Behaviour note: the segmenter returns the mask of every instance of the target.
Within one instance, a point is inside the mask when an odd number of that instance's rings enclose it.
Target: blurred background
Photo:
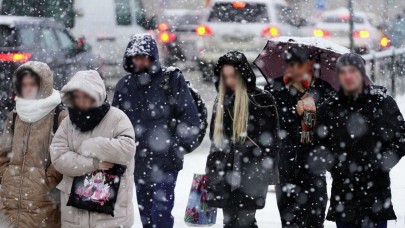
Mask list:
[[[0,0],[0,28],[0,62],[8,66],[0,66],[0,77],[7,78],[15,68],[15,62],[20,63],[27,60],[44,60],[57,72],[59,86],[63,85],[73,72],[82,68],[96,68],[106,78],[108,86],[113,87],[118,77],[122,76],[121,58],[131,35],[139,33],[151,33],[159,40],[162,60],[166,65],[176,65],[186,69],[198,70],[202,79],[210,81],[212,74],[212,66],[221,54],[232,49],[244,51],[252,62],[264,46],[267,39],[282,36],[311,36],[325,38],[342,45],[362,54],[370,54],[404,46],[405,42],[405,2],[400,0],[375,0],[371,2],[366,0],[260,0],[254,1],[196,0]],[[375,66],[373,71],[381,70],[381,66]],[[373,56],[366,56],[367,61]],[[47,24],[49,28],[43,26]]]
[[[387,87],[391,95],[396,96],[402,110],[405,111],[405,9],[405,0],[244,0],[240,1],[226,0],[0,0],[0,133],[4,127],[4,119],[14,106],[11,76],[19,65],[30,60],[42,61],[48,64],[54,72],[55,86],[60,89],[78,70],[97,69],[105,80],[111,98],[116,83],[125,73],[122,67],[122,58],[131,36],[141,33],[148,33],[153,35],[159,43],[161,61],[165,66],[173,65],[181,68],[187,79],[191,81],[206,101],[207,107],[211,108],[216,94],[212,81],[212,68],[220,56],[231,50],[238,50],[245,53],[251,63],[265,46],[268,39],[284,36],[324,38],[348,48],[355,52],[362,54],[367,61],[368,73],[375,83]],[[186,183],[175,188],[179,196],[187,195],[193,172],[203,172],[209,144],[207,138],[197,153],[186,156],[185,171],[179,175],[179,182]],[[401,205],[405,200],[405,185],[401,176],[405,168],[404,161],[393,172],[394,179],[393,186],[393,196],[399,221],[389,227],[404,227],[405,205]],[[275,198],[272,192],[265,210],[259,212],[259,225],[266,227],[278,227],[279,221]],[[182,221],[187,197],[182,197],[176,201],[174,214],[176,218],[176,227],[185,227]],[[259,85],[264,86],[268,81],[256,70]],[[332,223],[327,223],[327,227],[333,227]]]

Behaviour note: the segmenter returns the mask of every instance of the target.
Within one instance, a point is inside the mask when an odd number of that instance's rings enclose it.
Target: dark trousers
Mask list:
[[[337,228],[387,228],[387,221],[383,221],[381,222],[368,222],[364,224],[347,223],[337,222],[336,223]]]
[[[174,172],[164,173],[158,181],[154,182],[149,182],[141,179],[135,180],[136,192],[139,210],[142,223],[144,228],[172,228],[174,223],[174,218],[171,213],[174,205],[174,191],[178,174],[177,170]]]
[[[284,184],[276,185],[276,191],[277,201],[283,228],[323,228],[324,226],[325,214],[328,197],[327,198],[326,177],[313,177],[311,178],[303,178],[302,183],[293,185],[289,184]]]
[[[224,220],[224,228],[258,228],[255,217],[256,211],[257,210],[245,210],[235,207],[237,208],[234,207],[230,208],[223,208]]]

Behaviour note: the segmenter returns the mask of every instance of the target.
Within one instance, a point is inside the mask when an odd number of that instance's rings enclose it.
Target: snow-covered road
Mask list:
[[[184,168],[179,175],[176,190],[176,199],[173,214],[175,218],[175,228],[180,228],[187,227],[183,221],[185,209],[187,204],[188,196],[192,179],[194,173],[204,173],[205,164],[208,153],[209,143],[207,139],[206,139],[203,145],[195,152],[186,156],[185,159]],[[393,200],[394,206],[398,219],[397,221],[391,221],[388,226],[390,228],[405,228],[405,222],[405,158],[391,171]],[[262,228],[277,228],[281,227],[276,201],[276,197],[274,193],[271,192],[268,194],[266,206],[264,209],[257,212],[258,227]],[[215,93],[212,85],[208,85],[204,83],[199,82],[194,74],[189,74],[189,78],[198,89],[202,91],[202,95],[207,103],[207,107],[211,108]],[[403,114],[405,114],[405,95],[397,98],[398,105],[399,105]],[[133,227],[138,228],[142,227],[141,224],[139,215],[137,211],[135,211],[135,223]],[[219,211],[216,225],[211,227],[218,228],[222,227],[222,212]],[[336,227],[334,223],[326,221],[325,226],[327,228],[332,228]],[[328,177],[328,185],[330,188],[331,179]],[[133,203],[137,206],[135,198]]]

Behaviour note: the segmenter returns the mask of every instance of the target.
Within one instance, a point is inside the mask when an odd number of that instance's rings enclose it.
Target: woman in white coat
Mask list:
[[[51,157],[54,167],[63,175],[63,179],[57,188],[61,190],[61,213],[62,227],[132,227],[134,211],[132,202],[134,181],[133,177],[135,148],[134,130],[128,117],[120,110],[110,106],[107,102],[105,85],[97,71],[81,71],[76,74],[66,86],[61,90],[62,100],[69,108],[69,116],[63,121],[56,134],[51,145]],[[74,177],[81,176],[97,170],[109,170],[114,164],[125,165],[127,168],[121,180],[114,209],[114,216],[89,211],[66,206],[71,190]]]

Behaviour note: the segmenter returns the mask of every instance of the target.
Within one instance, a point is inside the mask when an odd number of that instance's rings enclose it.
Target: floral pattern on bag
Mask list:
[[[194,176],[187,206],[184,220],[187,225],[196,226],[210,226],[216,224],[217,210],[218,209],[214,208],[208,207],[207,200],[208,191],[207,186],[207,181],[208,179],[206,175],[193,174]]]
[[[120,165],[114,165],[114,167],[107,171],[102,171],[98,170],[79,177],[75,177],[73,182],[70,196],[68,201],[67,206],[72,206],[77,208],[86,210],[94,212],[109,214],[114,217],[114,206],[116,202],[118,194],[121,179],[127,167]]]

